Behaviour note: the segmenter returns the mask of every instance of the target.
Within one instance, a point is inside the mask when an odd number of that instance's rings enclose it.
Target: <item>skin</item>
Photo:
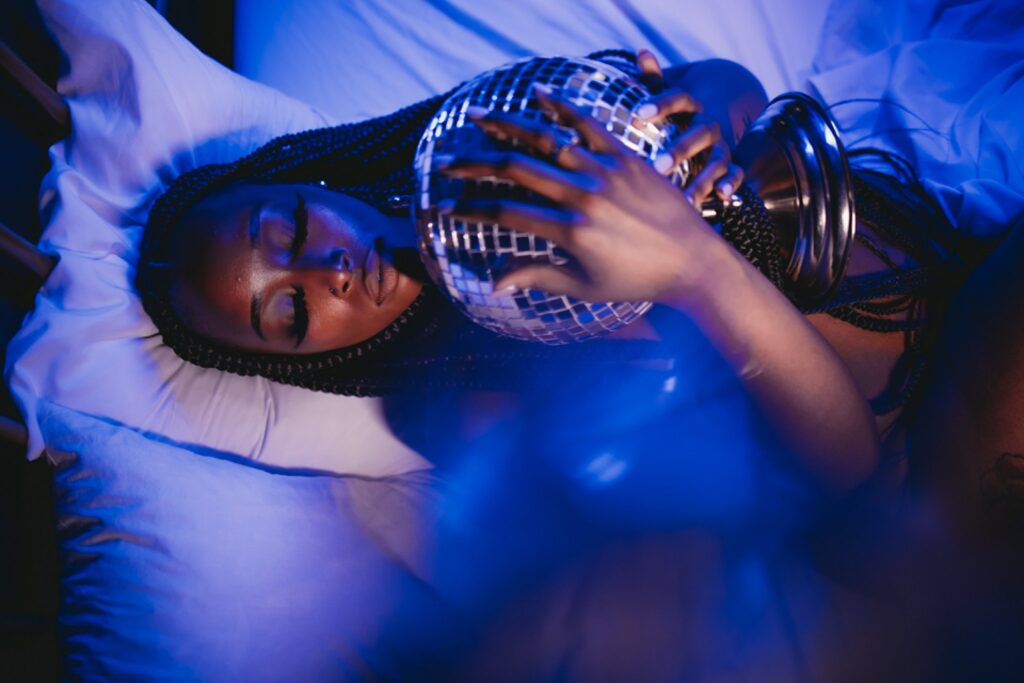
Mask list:
[[[391,266],[395,247],[411,247],[413,238],[406,219],[386,216],[353,198],[309,185],[233,185],[202,200],[185,215],[175,255],[182,275],[171,291],[172,303],[187,325],[204,335],[248,351],[287,354],[315,353],[355,344],[377,334],[397,318],[416,297],[423,285]]]

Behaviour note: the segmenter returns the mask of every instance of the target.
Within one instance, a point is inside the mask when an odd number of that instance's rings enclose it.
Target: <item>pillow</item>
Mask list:
[[[435,498],[433,478],[422,472],[379,481],[334,476],[274,473],[211,451],[197,451],[41,400],[38,419],[51,458],[56,462],[55,486],[63,580],[59,618],[65,657],[64,676],[68,680],[327,681],[396,676],[399,654],[408,660],[433,651],[436,644],[422,638],[440,632],[436,619],[444,610],[418,577],[420,529]]]
[[[37,415],[40,397],[174,439],[245,456],[264,463],[370,476],[385,476],[426,468],[428,463],[394,437],[384,424],[379,401],[328,395],[191,366],[177,358],[162,342],[134,292],[133,279],[140,238],[151,204],[177,175],[202,164],[233,160],[281,134],[334,124],[332,120],[296,100],[234,74],[200,53],[143,1],[42,0],[40,6],[45,22],[61,47],[67,67],[57,87],[70,106],[73,133],[50,149],[52,167],[42,185],[43,248],[61,259],[37,297],[35,309],[8,347],[6,376],[29,429],[28,457],[37,457],[43,448]]]

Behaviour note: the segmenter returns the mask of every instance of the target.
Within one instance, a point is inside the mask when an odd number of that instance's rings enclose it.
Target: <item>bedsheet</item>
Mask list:
[[[240,0],[236,5],[236,69],[244,75],[267,84],[346,121],[393,111],[403,104],[435,95],[482,71],[512,60],[535,55],[581,55],[604,48],[650,49],[668,65],[720,56],[744,64],[762,80],[770,96],[800,87],[809,73],[829,3],[818,0],[732,0],[726,3],[649,0],[519,0],[515,2],[481,2],[470,0],[329,1],[279,2],[272,0]]]

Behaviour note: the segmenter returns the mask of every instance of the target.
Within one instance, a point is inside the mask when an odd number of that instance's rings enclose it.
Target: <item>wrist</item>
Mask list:
[[[750,284],[750,264],[723,239],[718,234],[710,233],[707,240],[697,248],[689,251],[689,256],[678,277],[669,289],[657,302],[692,317],[703,317],[699,314],[709,312],[727,304],[730,299],[734,301],[740,290]]]

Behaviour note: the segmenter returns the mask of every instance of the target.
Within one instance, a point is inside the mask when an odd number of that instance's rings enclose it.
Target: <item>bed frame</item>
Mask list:
[[[5,2],[0,23],[0,145],[4,151],[0,165],[0,364],[5,359],[5,348],[33,304],[34,296],[54,265],[54,260],[35,246],[41,229],[38,208],[39,184],[48,166],[47,147],[69,133],[69,110],[54,89],[61,54],[48,35],[33,0],[9,0]],[[27,433],[7,386],[0,384],[0,681],[59,681],[59,641],[56,627],[59,599],[59,571],[51,467],[44,457],[31,462],[25,459]]]
[[[0,40],[0,82],[4,91],[12,94],[9,100],[15,105],[2,113],[19,129],[35,141],[45,146],[66,136],[71,128],[68,108],[60,96],[41,78],[5,43]],[[34,293],[46,279],[56,263],[56,258],[44,253],[25,237],[27,230],[17,231],[0,222],[0,252],[11,265],[3,269],[9,273],[0,292],[11,305],[25,309],[31,306],[31,298],[26,293]],[[0,438],[14,445],[24,446],[27,438],[25,427],[12,416],[0,415]]]
[[[71,121],[67,105],[55,90],[59,66],[59,51],[48,35],[34,0],[5,0],[0,23],[0,146],[4,151],[0,165],[0,365],[5,360],[5,347],[34,303],[35,296],[56,263],[56,258],[39,249],[38,188],[48,165],[46,149],[70,133]],[[45,457],[28,463],[25,457],[27,431],[6,385],[0,383],[0,681],[58,681],[60,676],[59,640],[56,629],[59,597],[59,571],[51,467]],[[195,45],[230,68],[232,64],[234,2],[205,3],[200,0],[147,0]]]
[[[52,72],[51,82],[55,82],[57,49],[46,35],[33,0],[12,0],[12,8],[4,10],[4,20],[10,19],[0,36],[0,124],[11,124],[18,134],[17,147],[23,147],[27,138],[40,151],[68,135],[71,125],[69,110],[62,98],[40,73]],[[26,176],[18,159],[19,197],[5,195],[2,201],[23,204],[19,222],[12,225],[0,216],[0,270],[4,275],[0,285],[0,298],[7,307],[0,311],[0,321],[6,329],[2,344],[6,344],[24,313],[31,308],[36,293],[56,263],[56,258],[42,252],[33,242],[32,233],[38,233],[35,200],[40,178]],[[229,68],[233,67],[235,0],[211,3],[200,0],[146,0],[197,47]],[[28,436],[4,387],[0,408],[0,445],[24,448]],[[38,57],[43,68],[37,72],[20,57],[18,52]],[[8,142],[5,129],[0,131],[5,148]]]

